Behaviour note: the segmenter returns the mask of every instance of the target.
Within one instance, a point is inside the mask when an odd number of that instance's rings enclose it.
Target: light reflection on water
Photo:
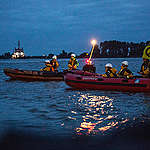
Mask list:
[[[130,119],[128,118],[124,118],[118,117],[119,113],[118,114],[114,108],[115,107],[113,101],[114,99],[107,96],[99,96],[87,94],[81,94],[76,103],[78,110],[78,112],[72,110],[71,113],[72,113],[72,117],[69,116],[70,119],[75,120],[81,120],[79,126],[75,128],[76,134],[78,135],[82,135],[86,134],[90,135],[101,134],[106,134],[104,133],[110,130],[113,130],[114,128],[118,128],[118,126],[120,126],[125,123]],[[79,111],[80,113],[80,117],[76,115]]]

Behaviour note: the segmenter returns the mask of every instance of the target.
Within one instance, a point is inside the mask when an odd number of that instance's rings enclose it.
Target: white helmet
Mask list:
[[[76,55],[75,54],[71,54],[71,57],[76,57]]]
[[[112,64],[110,63],[108,63],[104,66],[107,67],[111,67],[112,69]]]
[[[49,60],[45,60],[45,63],[50,63],[50,61]]]
[[[122,64],[126,65],[127,67],[128,65],[128,61],[123,61]]]
[[[57,59],[57,56],[55,55],[51,58],[53,59]]]

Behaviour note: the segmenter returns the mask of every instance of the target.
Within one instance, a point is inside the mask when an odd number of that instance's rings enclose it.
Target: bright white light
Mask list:
[[[97,40],[91,40],[91,44],[94,46],[95,44],[96,46]]]

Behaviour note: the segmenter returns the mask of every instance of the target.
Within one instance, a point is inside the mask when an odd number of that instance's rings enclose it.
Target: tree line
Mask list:
[[[93,56],[94,58],[107,57],[120,57],[118,58],[124,57],[122,58],[127,57],[142,57],[143,53],[143,51],[146,46],[150,41],[137,43],[131,42],[122,42],[114,40],[112,41],[107,41],[101,42],[99,46],[97,45],[96,44],[93,52]]]
[[[142,57],[143,53],[143,51],[146,46],[150,41],[137,43],[131,42],[122,42],[114,40],[112,41],[106,41],[102,42],[98,45],[95,45],[92,57],[95,58],[116,58],[133,57]],[[68,53],[64,51],[66,50],[62,50],[62,52],[58,55],[56,56],[59,58],[70,58],[71,54],[75,52],[70,52]],[[46,56],[26,56],[23,58],[53,58],[51,57],[55,54],[49,54]],[[85,58],[89,57],[90,53],[86,52],[76,56],[78,57],[76,58]],[[0,58],[11,58],[11,56],[10,52],[7,52],[0,56]]]
[[[150,41],[137,43],[131,42],[122,42],[114,40],[112,41],[107,41],[101,42],[98,46],[97,43],[94,47],[94,49],[92,57],[95,58],[117,58],[132,57],[130,58],[138,57],[142,57],[144,48],[145,48]],[[72,52],[68,53],[63,50],[61,54],[58,55],[58,58],[69,58]],[[85,52],[77,56],[79,58],[84,58],[89,57],[91,52],[87,53],[88,52]],[[92,51],[92,48],[91,49]]]

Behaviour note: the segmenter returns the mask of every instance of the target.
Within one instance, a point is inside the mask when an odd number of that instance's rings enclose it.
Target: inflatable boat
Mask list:
[[[92,73],[83,71],[82,71],[77,70],[68,72],[64,75],[64,79],[66,84],[73,88],[80,89],[100,90],[108,90],[130,92],[150,92],[150,78],[142,78],[142,76],[134,76],[134,77],[130,79],[124,78],[106,78],[102,77],[102,75],[96,73]]]
[[[4,73],[12,79],[27,80],[38,81],[36,80],[49,81],[63,81],[64,79],[63,73],[61,72],[54,72],[42,71],[26,70],[22,70],[9,68],[5,68],[4,71]]]

